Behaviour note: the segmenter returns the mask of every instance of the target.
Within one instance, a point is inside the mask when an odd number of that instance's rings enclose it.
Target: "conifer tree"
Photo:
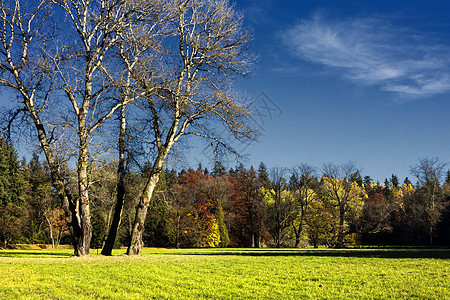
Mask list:
[[[20,173],[20,166],[18,161],[17,154],[13,147],[6,141],[0,138],[0,206],[4,206],[8,203],[19,205],[23,204],[23,189],[24,183],[22,177]]]

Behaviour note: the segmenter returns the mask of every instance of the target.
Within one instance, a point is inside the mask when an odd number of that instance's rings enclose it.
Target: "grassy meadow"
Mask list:
[[[70,249],[46,249],[42,250],[0,250],[0,299],[387,299],[450,299],[450,249],[419,250],[401,249],[358,249],[352,250],[312,249],[144,249],[143,254],[137,257],[123,256],[124,250],[116,250],[113,257],[102,257],[94,249],[91,256],[86,258],[73,257]]]

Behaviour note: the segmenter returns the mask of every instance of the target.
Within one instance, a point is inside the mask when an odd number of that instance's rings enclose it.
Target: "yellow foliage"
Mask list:
[[[359,213],[362,209],[364,204],[363,199],[369,198],[364,188],[360,186],[355,182],[348,183],[345,179],[338,179],[326,177],[322,177],[324,190],[328,193],[330,201],[337,202],[338,205],[342,205],[342,201],[349,205],[355,213]]]
[[[209,247],[218,247],[220,243],[220,235],[219,226],[215,217],[212,217],[211,221],[212,225],[211,226],[209,235],[207,237],[207,242]]]
[[[396,200],[400,200],[404,197],[403,192],[403,190],[398,187],[392,187],[392,192]]]
[[[405,184],[405,182],[402,186],[402,191],[404,196],[409,196],[413,194],[415,190],[413,186],[410,184]]]

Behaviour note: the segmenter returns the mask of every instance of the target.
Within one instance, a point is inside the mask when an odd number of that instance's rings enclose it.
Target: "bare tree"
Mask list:
[[[32,121],[51,170],[53,183],[63,203],[74,240],[75,255],[83,256],[89,254],[91,232],[87,170],[90,157],[90,146],[96,133],[104,122],[110,118],[124,102],[112,101],[108,95],[111,87],[108,83],[104,70],[111,66],[105,61],[111,62],[110,52],[116,47],[120,32],[124,31],[133,17],[133,5],[140,1],[129,2],[102,0],[56,0],[27,3],[24,10],[22,1],[16,0],[1,4],[1,13],[0,20],[2,24],[0,35],[2,46],[1,53],[2,85],[17,91],[22,99],[20,108]],[[74,199],[65,186],[64,179],[59,170],[58,155],[55,146],[58,132],[62,132],[69,137],[68,142],[75,137],[75,154],[77,161],[78,196]],[[58,7],[66,13],[66,18],[52,17],[51,13]],[[55,21],[64,28],[64,35],[59,35],[53,30]],[[64,129],[73,129],[74,136]]]
[[[272,237],[276,247],[281,247],[288,229],[291,225],[294,214],[293,204],[294,204],[291,193],[287,193],[287,188],[286,181],[284,177],[287,171],[285,168],[272,168],[270,176],[271,186],[268,195],[266,195],[266,219],[265,221],[267,229]]]
[[[0,51],[1,85],[18,93],[19,105],[17,112],[25,112],[34,128],[50,169],[52,182],[57,192],[68,219],[71,233],[74,238],[74,246],[76,246],[76,240],[79,236],[80,228],[75,216],[75,207],[72,195],[65,185],[64,177],[60,171],[58,158],[52,143],[52,130],[43,122],[42,118],[49,101],[46,93],[50,90],[45,81],[48,75],[46,62],[35,58],[40,54],[35,45],[43,45],[46,40],[45,31],[42,29],[50,17],[50,11],[46,1],[39,1],[35,7],[23,9],[20,1],[1,2],[1,11],[0,20],[2,25],[0,31],[1,47]],[[17,117],[18,113],[12,116]]]
[[[290,184],[290,188],[294,193],[296,210],[298,211],[297,217],[293,219],[292,226],[295,236],[295,247],[298,247],[305,222],[306,216],[308,212],[312,202],[317,200],[318,197],[317,192],[318,184],[318,180],[315,176],[316,170],[315,168],[306,164],[302,164],[295,168],[291,177]]]
[[[438,223],[443,209],[443,200],[442,189],[440,184],[444,177],[447,164],[440,162],[438,158],[423,158],[415,165],[411,167],[410,172],[418,179],[419,187],[415,194],[415,197],[418,201],[419,210],[423,213],[426,225],[428,227],[430,247],[433,245],[433,235],[434,229]]]
[[[129,25],[126,32],[121,32],[117,52],[122,69],[119,69],[119,73],[114,73],[108,70],[104,69],[110,83],[116,87],[119,100],[122,104],[119,115],[120,122],[118,140],[118,177],[117,194],[113,217],[109,231],[102,252],[103,255],[111,255],[120,223],[125,196],[126,157],[127,109],[128,104],[140,97],[150,93],[152,89],[140,89],[135,76],[137,74],[146,76],[146,78],[152,77],[157,67],[155,63],[156,59],[156,55],[160,50],[160,40],[166,36],[165,25],[169,17],[164,12],[166,9],[169,1],[162,0],[150,1],[140,1],[140,5],[135,8],[139,16],[133,23]],[[137,78],[140,82],[144,82],[138,76]],[[154,85],[153,89],[158,88]]]
[[[143,244],[142,237],[145,219],[152,194],[157,182],[164,162],[172,147],[184,136],[192,135],[204,138],[216,149],[221,147],[233,151],[232,147],[218,133],[221,125],[237,139],[251,139],[255,133],[247,126],[248,108],[230,91],[230,80],[236,75],[245,76],[252,61],[247,55],[249,36],[242,26],[242,16],[224,0],[211,1],[201,0],[169,1],[166,13],[171,17],[167,24],[170,36],[163,41],[158,72],[149,78],[146,68],[136,68],[134,75],[145,94],[142,103],[148,113],[147,117],[151,122],[151,135],[154,147],[154,155],[151,172],[137,205],[130,246],[126,252],[130,255],[140,254]]]

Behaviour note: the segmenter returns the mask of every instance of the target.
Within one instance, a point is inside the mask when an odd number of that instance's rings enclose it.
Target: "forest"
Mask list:
[[[418,181],[414,184],[407,178],[402,182],[394,175],[383,183],[375,182],[368,176],[363,177],[353,164],[327,164],[320,170],[304,163],[294,168],[273,168],[269,170],[262,162],[256,171],[253,167],[246,168],[241,164],[227,171],[219,161],[210,171],[200,165],[196,170],[163,170],[153,195],[146,219],[143,239],[145,246],[160,247],[316,247],[321,246],[341,248],[366,245],[375,246],[399,245],[422,246],[450,246],[450,172],[443,173],[445,165],[437,159],[423,159],[410,169]],[[48,166],[39,160],[39,156],[35,153],[30,161],[18,160],[16,152],[8,142],[1,140],[0,154],[0,246],[10,247],[17,243],[48,244],[54,247],[61,243],[71,243],[70,234],[62,208],[51,182]],[[102,248],[106,239],[113,215],[118,183],[117,161],[112,160],[96,163],[89,168],[89,188],[92,204],[92,248]],[[144,184],[150,167],[147,163],[140,172],[127,172],[125,179],[125,200],[115,247],[128,246],[130,242],[135,207],[138,199],[137,195]],[[76,195],[76,172],[67,168],[68,180],[65,185]]]

